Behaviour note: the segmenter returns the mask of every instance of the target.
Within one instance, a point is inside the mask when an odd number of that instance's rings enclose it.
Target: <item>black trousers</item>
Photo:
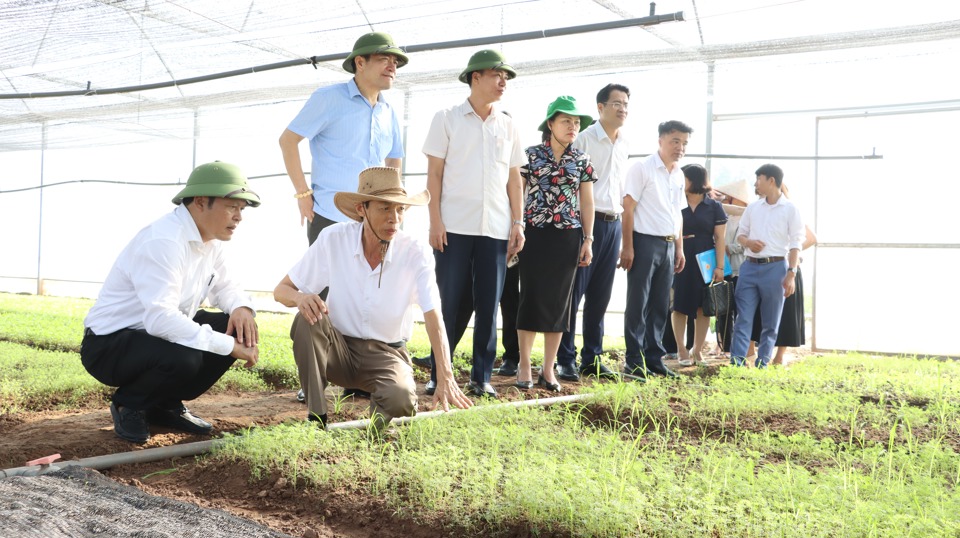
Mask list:
[[[516,323],[519,301],[519,264],[506,269],[503,289],[500,301],[500,309],[502,321],[502,343],[505,350],[502,359],[505,363],[519,364],[519,344]],[[473,314],[473,292],[471,283],[466,281],[454,321],[455,337],[456,342],[449,342],[452,353],[465,333],[470,319]],[[433,360],[432,350],[429,358]],[[444,323],[451,323],[445,319]]]
[[[81,346],[81,361],[86,370],[96,379],[105,385],[118,387],[112,399],[118,406],[141,410],[155,408],[174,409],[182,405],[182,401],[196,399],[219,380],[236,359],[231,357],[194,349],[150,335],[144,330],[123,329],[108,335],[85,334]],[[193,319],[196,323],[210,325],[215,332],[225,333],[229,318],[227,314],[200,310]]]

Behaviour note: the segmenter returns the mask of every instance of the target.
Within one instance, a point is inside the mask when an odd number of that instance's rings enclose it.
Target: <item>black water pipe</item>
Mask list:
[[[538,39],[638,26],[651,26],[664,22],[683,21],[683,11],[665,15],[653,15],[653,9],[651,5],[651,16],[607,22],[495,36],[413,45],[399,48],[408,53],[449,49]],[[351,52],[342,52],[239,69],[218,73],[162,82],[130,86],[98,89],[91,88],[88,80],[87,89],[65,91],[0,94],[0,99],[29,99],[36,98],[101,95],[136,92],[185,85],[301,65],[314,65],[318,63],[345,59]]]

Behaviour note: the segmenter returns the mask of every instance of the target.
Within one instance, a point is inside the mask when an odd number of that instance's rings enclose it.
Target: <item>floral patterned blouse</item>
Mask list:
[[[561,229],[581,228],[579,192],[580,183],[597,181],[596,173],[586,154],[572,147],[568,147],[558,163],[554,160],[551,146],[546,143],[527,148],[525,152],[528,158],[528,165],[521,167],[521,175],[525,181],[527,193],[525,205],[524,218],[527,225],[539,228],[551,226]]]

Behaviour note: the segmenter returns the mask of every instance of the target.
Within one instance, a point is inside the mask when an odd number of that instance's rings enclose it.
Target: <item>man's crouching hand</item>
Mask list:
[[[259,343],[259,339],[258,328],[253,311],[247,307],[240,307],[235,309],[229,316],[226,334],[235,336],[236,341],[248,347],[256,347]]]
[[[295,304],[299,312],[307,321],[311,325],[316,324],[322,317],[328,313],[326,303],[321,299],[319,295],[314,294],[298,293],[296,297]]]
[[[434,394],[433,405],[433,410],[438,410],[449,411],[451,406],[461,409],[466,409],[473,406],[473,402],[465,395],[452,377],[438,380],[437,387]]]

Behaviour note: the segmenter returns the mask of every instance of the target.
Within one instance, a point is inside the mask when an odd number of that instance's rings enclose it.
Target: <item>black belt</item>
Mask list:
[[[96,336],[96,335],[90,328],[86,328],[85,326],[84,332],[84,336]]]
[[[670,243],[675,242],[676,236],[672,235],[662,236],[657,235],[645,234],[637,232],[640,235],[654,238],[662,240],[666,242]]]
[[[759,264],[767,264],[775,262],[779,262],[783,261],[786,257],[780,256],[760,258],[751,257],[747,256],[746,258],[749,262]]]
[[[405,343],[404,341],[397,341],[399,342],[387,343],[386,344],[387,346],[397,349],[404,347]]]
[[[612,222],[620,220],[620,214],[611,214],[599,211],[595,211],[595,216],[596,220],[601,221]]]

